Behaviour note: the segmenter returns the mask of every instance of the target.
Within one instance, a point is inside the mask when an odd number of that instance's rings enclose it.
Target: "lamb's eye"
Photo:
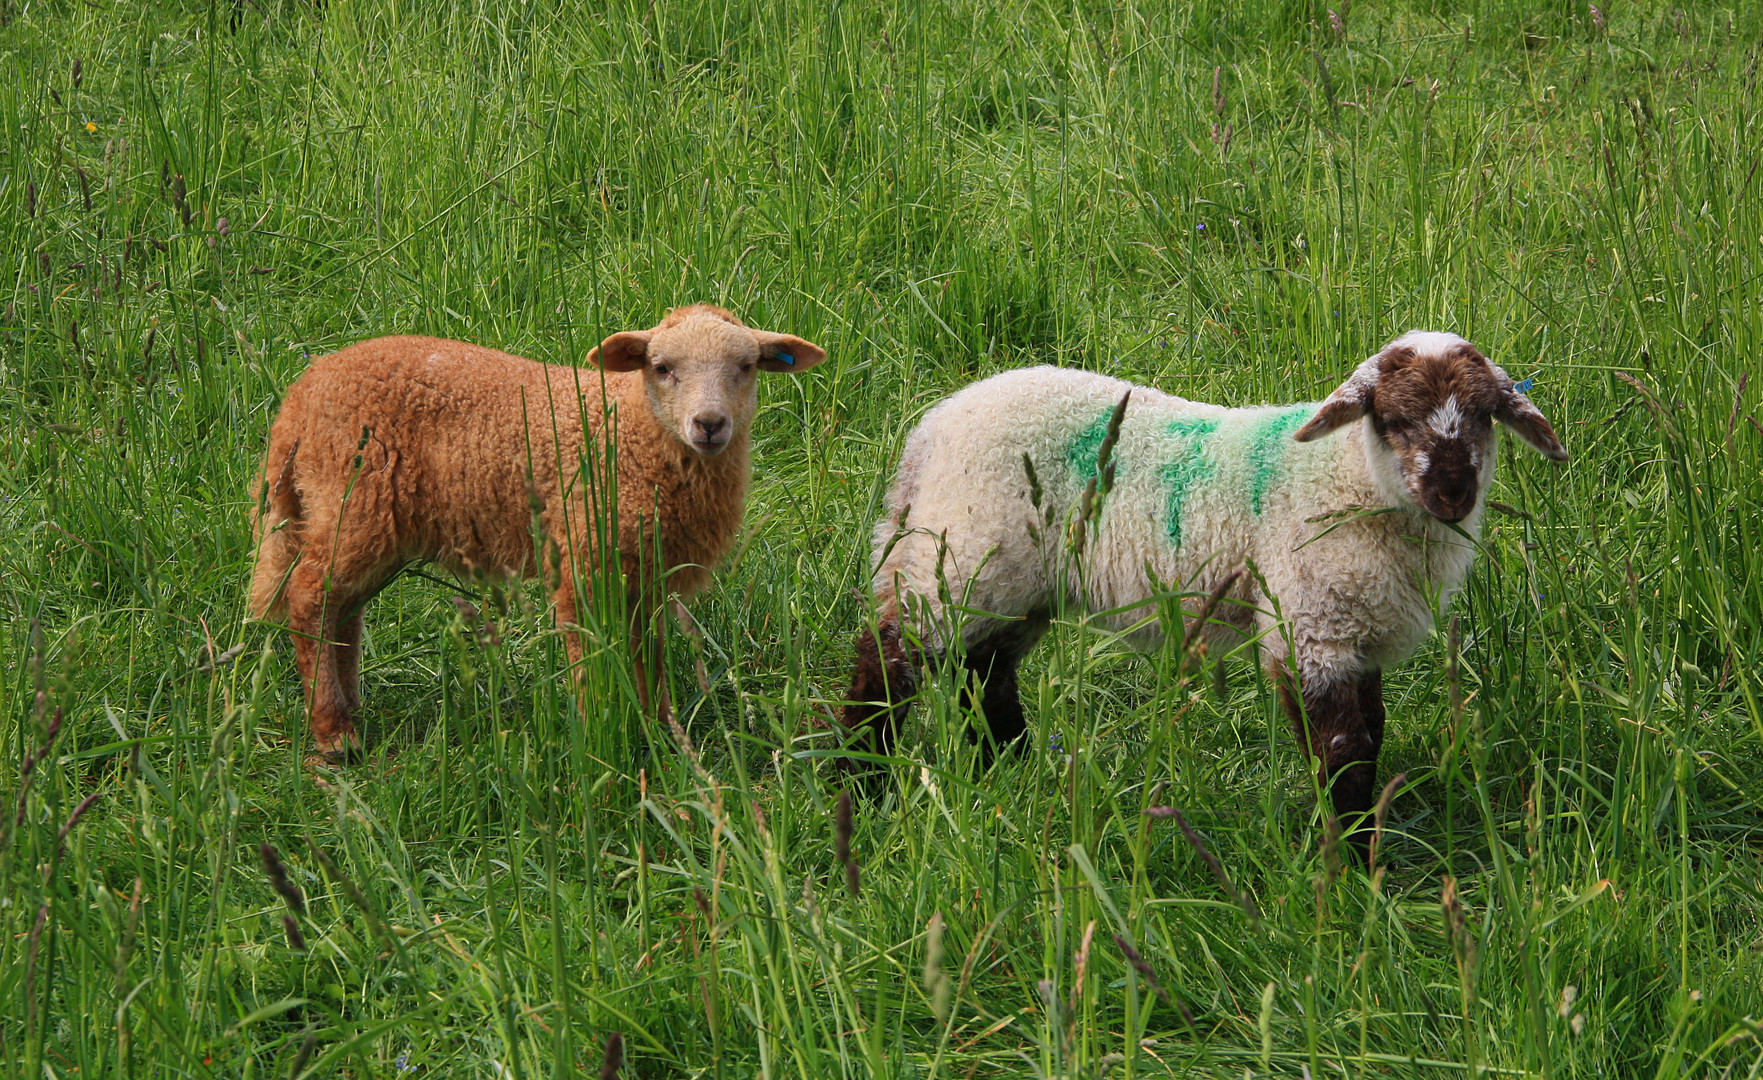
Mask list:
[[[653,368],[658,377],[665,377],[669,375],[671,371],[670,367],[665,364],[658,364]]]
[[[740,373],[744,375],[752,373],[754,369],[755,365],[751,363],[741,365],[740,369]]]

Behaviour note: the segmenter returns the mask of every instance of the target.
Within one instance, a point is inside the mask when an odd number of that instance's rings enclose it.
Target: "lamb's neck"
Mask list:
[[[665,501],[679,491],[700,488],[715,490],[733,489],[738,496],[744,494],[749,468],[750,428],[738,428],[723,451],[712,457],[703,456],[682,443],[654,414],[640,378],[618,387],[616,395],[619,437],[619,471],[630,494],[642,496],[647,504],[658,490]]]

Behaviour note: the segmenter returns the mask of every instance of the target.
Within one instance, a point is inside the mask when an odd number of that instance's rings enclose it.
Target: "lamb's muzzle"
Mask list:
[[[1336,810],[1344,816],[1370,810],[1384,725],[1381,671],[1411,654],[1466,578],[1482,517],[1496,461],[1495,420],[1553,461],[1568,457],[1546,419],[1501,370],[1457,335],[1414,332],[1389,343],[1319,403],[1236,409],[1193,402],[1095,374],[1045,367],[1007,372],[968,387],[933,408],[909,437],[873,541],[876,630],[859,634],[857,665],[843,720],[859,742],[886,752],[914,689],[918,660],[906,643],[919,640],[932,655],[959,650],[968,670],[969,696],[1003,744],[1025,728],[1015,689],[1016,667],[1062,605],[1116,613],[1107,620],[1122,631],[1145,621],[1153,595],[1175,585],[1202,595],[1222,587],[1230,601],[1201,629],[1215,655],[1255,639],[1300,741],[1318,758]],[[1092,482],[1113,410],[1131,392],[1112,455],[1114,489],[1075,561],[1062,541]],[[1136,644],[1155,646],[1161,626],[1135,629]],[[1270,595],[1248,574],[1228,576],[1253,562]],[[1289,623],[1289,642],[1275,615],[1274,600]]]
[[[531,529],[536,505],[544,546],[557,552],[552,586],[573,670],[580,660],[576,582],[591,583],[605,559],[618,559],[635,637],[639,692],[647,703],[650,672],[659,673],[646,630],[669,590],[686,596],[702,588],[739,527],[749,475],[749,439],[759,371],[803,372],[824,359],[824,351],[801,338],[748,328],[722,308],[699,305],[675,309],[653,329],[612,334],[589,354],[599,370],[541,364],[480,346],[423,337],[380,337],[319,359],[292,385],[273,424],[261,475],[251,612],[261,618],[287,621],[306,691],[317,750],[341,758],[358,751],[359,651],[363,607],[405,565],[430,560],[459,571],[528,577],[541,569]],[[617,550],[599,550],[605,526],[580,474],[589,459],[606,460],[589,442],[616,441]],[[652,565],[656,533],[660,535],[662,566]]]

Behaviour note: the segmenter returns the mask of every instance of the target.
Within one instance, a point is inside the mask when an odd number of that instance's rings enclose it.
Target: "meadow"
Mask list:
[[[1582,0],[951,1],[491,0],[0,0],[0,1074],[19,1077],[524,1077],[1763,1076],[1763,136],[1763,7]],[[1383,778],[1398,775],[1374,874],[1342,857],[1268,684],[1248,659],[1134,653],[1072,611],[1024,671],[1030,744],[980,771],[950,673],[936,672],[875,797],[854,802],[844,867],[830,733],[864,610],[869,531],[903,434],[936,398],[980,376],[1035,362],[1087,367],[1225,404],[1318,399],[1393,335],[1415,326],[1460,332],[1521,379],[1574,455],[1560,468],[1507,444],[1472,582],[1421,654],[1391,674]],[[584,711],[567,694],[562,650],[540,590],[406,575],[374,601],[363,662],[369,760],[347,769],[306,764],[303,698],[286,636],[244,617],[252,506],[269,417],[308,358],[379,333],[438,334],[577,365],[603,336],[702,300],[827,348],[819,370],[763,384],[744,538],[668,646],[678,732],[640,710],[618,620],[592,623]]]

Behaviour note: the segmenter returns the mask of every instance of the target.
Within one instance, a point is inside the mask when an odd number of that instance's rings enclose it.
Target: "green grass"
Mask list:
[[[13,1077],[560,1076],[594,1073],[615,1030],[636,1076],[1084,1076],[1763,1076],[1763,428],[1763,229],[1759,7],[1481,0],[1352,4],[1340,35],[1316,2],[824,4],[280,1],[202,5],[0,1],[0,666],[0,1072]],[[1564,469],[1509,450],[1482,556],[1462,602],[1456,708],[1445,631],[1392,677],[1384,776],[1403,771],[1379,878],[1330,871],[1309,773],[1252,666],[1233,660],[1224,694],[1069,618],[1025,673],[1033,749],[977,776],[947,676],[913,715],[886,798],[855,809],[861,894],[849,896],[833,850],[838,778],[817,725],[843,691],[878,497],[904,431],[937,396],[997,369],[1052,360],[1227,403],[1317,399],[1386,339],[1413,326],[1461,331],[1533,389],[1575,456]],[[310,356],[382,332],[436,333],[578,364],[599,337],[701,299],[823,344],[831,359],[810,376],[765,383],[744,545],[694,607],[702,639],[674,638],[673,693],[701,764],[635,706],[625,641],[603,632],[590,645],[591,715],[573,714],[540,593],[514,595],[491,644],[462,622],[447,587],[406,577],[371,609],[365,678],[370,764],[318,774],[301,766],[302,699],[285,638],[243,620],[252,477],[276,401]],[[292,948],[257,846],[275,844],[307,901]],[[1180,807],[1259,915],[1237,906],[1155,802]],[[19,781],[57,714],[62,724],[42,763]],[[1123,955],[1134,946],[1167,999]]]

